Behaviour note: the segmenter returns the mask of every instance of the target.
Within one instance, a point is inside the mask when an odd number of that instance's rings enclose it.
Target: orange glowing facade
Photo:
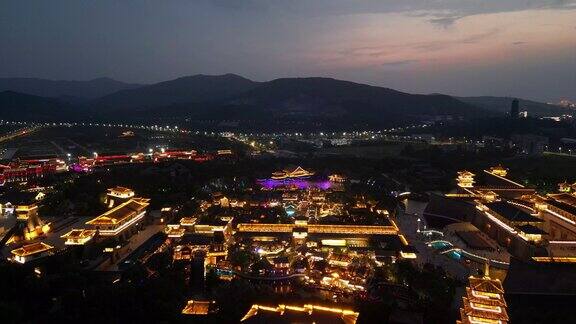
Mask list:
[[[572,184],[569,183],[565,181],[563,182],[558,184],[560,193],[561,192],[566,193],[576,192],[576,182]]]
[[[301,178],[309,177],[315,174],[314,173],[306,170],[299,166],[294,169],[288,169],[281,171],[274,172],[271,177],[272,179],[281,180],[279,179]]]
[[[10,233],[5,237],[6,243],[12,243],[32,240],[49,232],[50,230],[50,223],[45,223],[40,217],[38,212],[41,201],[44,197],[44,192],[30,192],[29,191],[12,193],[2,197],[2,204],[0,204],[0,217],[10,218],[14,216],[16,219],[16,223]]]
[[[353,234],[376,235],[394,235],[398,234],[398,229],[395,224],[389,225],[335,225],[313,224],[300,225],[292,224],[272,224],[250,223],[241,223],[237,225],[237,232],[273,233],[292,233],[301,228],[306,228],[309,234],[315,233],[334,234]]]
[[[149,199],[143,198],[132,198],[127,201],[107,211],[103,214],[85,223],[92,226],[98,231],[99,235],[106,236],[116,236],[133,226],[143,219],[146,213],[146,209],[149,205]]]
[[[471,172],[467,171],[459,171],[457,181],[459,186],[463,188],[471,188],[473,187],[475,182],[474,179],[475,174]]]
[[[131,189],[119,186],[116,187],[108,189],[107,195],[106,198],[106,203],[109,209],[110,208],[111,208],[134,197],[135,196],[135,192]]]
[[[282,224],[272,223],[240,223],[236,225],[235,236],[246,238],[257,241],[267,241],[274,240],[275,237],[291,237],[298,244],[309,243],[320,244],[325,247],[331,248],[358,247],[367,248],[371,246],[375,246],[379,249],[390,249],[397,253],[397,257],[403,259],[415,259],[417,256],[414,249],[400,232],[396,224],[391,220],[389,224],[377,225],[364,225],[322,224],[310,224],[305,221],[300,220],[296,220],[295,223]]]
[[[250,322],[254,320],[258,323],[269,322],[284,322],[307,323],[315,323],[317,317],[325,319],[332,318],[331,322],[338,323],[355,324],[360,313],[354,311],[335,307],[327,307],[318,305],[308,304],[301,306],[283,305],[283,304],[273,307],[254,304],[240,321],[243,322]],[[261,320],[256,320],[259,316]]]
[[[32,260],[37,259],[44,256],[50,255],[53,248],[54,247],[42,242],[37,242],[35,243],[29,244],[19,248],[11,251],[12,256],[11,260],[23,264]]]
[[[186,231],[186,229],[180,225],[178,224],[173,224],[175,225],[168,224],[165,229],[165,233],[171,238],[178,238],[183,237]]]
[[[499,279],[492,279],[487,275],[481,278],[470,277],[470,285],[466,289],[466,295],[463,299],[463,305],[460,310],[461,320],[456,322],[459,324],[507,324],[509,320],[506,303],[504,299],[504,290]]]
[[[507,175],[508,170],[502,166],[500,165],[493,167],[490,168],[489,172],[495,175],[502,177],[506,177]]]
[[[207,301],[189,300],[186,305],[183,309],[181,313],[185,315],[207,315],[211,313],[215,312],[215,301]]]
[[[65,244],[66,245],[83,245],[93,239],[96,233],[96,230],[78,229],[72,229],[72,230],[65,234],[60,237],[66,239]]]

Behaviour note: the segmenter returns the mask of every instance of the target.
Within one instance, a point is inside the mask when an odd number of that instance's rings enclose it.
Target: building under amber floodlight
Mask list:
[[[146,213],[146,209],[149,205],[149,199],[141,198],[132,198],[127,201],[107,211],[103,214],[85,223],[92,226],[98,231],[99,235],[106,236],[118,236],[126,232],[130,232],[130,229],[134,228],[144,217]]]
[[[189,300],[186,305],[182,311],[182,314],[187,315],[207,315],[216,312],[215,301],[207,301]]]
[[[96,230],[80,229],[72,229],[72,230],[65,234],[60,237],[66,239],[65,244],[66,245],[84,245],[94,237],[96,233]]]
[[[314,172],[308,171],[299,166],[294,169],[286,169],[281,171],[273,172],[271,178],[274,179],[278,179],[276,180],[283,179],[298,178],[302,178],[309,177],[314,175]]]
[[[107,189],[106,202],[108,208],[112,208],[118,205],[127,201],[135,196],[135,192],[131,189],[125,187],[117,186],[116,187]]]
[[[38,242],[29,244],[19,248],[11,251],[13,255],[11,259],[16,262],[24,264],[24,263],[49,255],[51,255],[53,247],[49,245],[42,242]]]
[[[485,267],[485,274],[482,278],[472,277],[469,278],[470,284],[466,289],[466,295],[463,299],[463,305],[460,310],[461,320],[456,324],[507,324],[509,320],[506,303],[504,299],[504,290],[500,280],[490,278],[488,272],[488,264]]]
[[[473,187],[475,182],[474,179],[475,174],[471,172],[467,171],[459,171],[457,181],[459,186],[463,188],[471,188]]]
[[[572,187],[575,186],[576,188],[576,183],[573,185],[565,181],[563,182],[558,184],[560,192],[569,193],[572,191]]]
[[[4,217],[8,218],[15,216],[16,220],[16,224],[5,237],[6,243],[13,243],[33,240],[44,235],[50,231],[50,223],[45,223],[40,217],[38,212],[40,203],[44,196],[43,192],[9,192],[4,194],[0,198],[0,217]]]
[[[349,324],[355,324],[360,313],[349,310],[333,307],[328,307],[317,305],[307,304],[303,306],[280,305],[273,307],[254,304],[241,320],[241,322],[250,323],[273,323],[277,322],[288,323],[330,323],[334,324],[338,323]]]
[[[494,175],[496,175],[502,177],[506,177],[507,175],[507,169],[500,165],[497,166],[489,168],[491,169],[488,171]]]

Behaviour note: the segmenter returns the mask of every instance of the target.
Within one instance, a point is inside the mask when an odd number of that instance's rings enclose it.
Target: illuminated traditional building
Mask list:
[[[296,202],[300,200],[300,195],[297,193],[299,192],[286,192],[282,194],[282,201],[285,203],[295,204]]]
[[[292,240],[297,245],[313,242],[315,246],[320,246],[328,249],[345,247],[351,250],[357,249],[378,257],[391,258],[412,259],[416,258],[415,250],[400,233],[394,221],[388,220],[388,224],[378,225],[366,225],[318,224],[311,224],[299,218],[293,223],[286,224],[246,223],[238,223],[233,237],[239,240],[244,239],[261,242],[272,242],[278,240]]]
[[[477,215],[472,221],[474,225],[500,244],[504,247],[513,255],[522,259],[526,259],[531,257],[535,253],[536,247],[547,233],[542,229],[544,221],[533,207],[513,201],[507,201],[503,200],[485,203],[476,202],[476,207],[478,211]]]
[[[504,290],[499,279],[490,279],[486,265],[485,275],[481,278],[473,277],[469,277],[470,285],[466,289],[466,295],[463,299],[463,305],[460,311],[461,320],[456,322],[459,324],[507,324],[509,320],[506,303],[504,299]]]
[[[203,221],[204,222],[196,222],[193,226],[193,232],[197,233],[206,234],[212,234],[216,232],[221,232],[227,235],[231,234],[232,230],[232,218],[215,218],[215,219]]]
[[[321,279],[320,284],[329,288],[330,289],[335,289],[349,292],[356,291],[361,291],[365,290],[364,286],[360,285],[356,285],[350,282],[350,280],[345,279],[341,278],[337,272],[333,272],[330,276],[326,276]]]
[[[269,259],[274,267],[274,270],[276,274],[288,274],[290,271],[290,263],[288,257],[284,256],[280,256],[282,257],[277,257]]]
[[[545,263],[562,262],[576,262],[576,192],[573,185],[566,181],[559,184],[559,193],[540,195],[535,190],[504,176],[497,168],[491,168],[478,175],[472,188],[460,187],[457,193],[450,193],[439,199],[432,195],[424,213],[428,227],[442,227],[453,222],[469,222],[493,239],[513,256],[524,261],[536,261]],[[435,222],[440,225],[429,225]],[[459,173],[459,180],[463,173]]]
[[[241,320],[241,322],[252,323],[270,323],[277,322],[300,323],[323,323],[328,322],[332,323],[355,324],[360,313],[354,311],[335,307],[327,307],[319,305],[307,304],[303,306],[281,305],[273,307],[255,304],[248,311]]]
[[[193,300],[189,300],[186,305],[183,309],[181,313],[185,315],[198,315],[203,316],[208,315],[217,311],[216,306],[216,301],[205,301]]]
[[[479,198],[487,200],[493,200],[500,197],[508,199],[518,199],[523,196],[536,194],[535,188],[528,188],[523,185],[504,176],[507,172],[507,169],[497,166],[484,171],[477,176],[469,171],[462,171],[458,172],[457,181],[459,189],[457,193],[446,194],[447,197],[463,199],[475,198]]]
[[[342,183],[346,181],[346,177],[342,175],[338,174],[333,174],[328,177],[331,182],[340,183]]]
[[[119,186],[108,189],[106,197],[106,203],[108,208],[111,208],[117,205],[125,202],[134,197],[135,195],[134,191],[131,189]]]
[[[467,171],[459,171],[457,181],[459,186],[463,188],[471,188],[473,187],[475,182],[474,179],[475,174],[471,172]]]
[[[104,236],[112,236],[117,237],[121,236],[125,238],[131,236],[124,233],[131,233],[133,228],[141,224],[146,212],[146,210],[149,205],[149,199],[141,198],[132,198],[127,201],[118,205],[99,216],[85,223],[92,226],[97,230],[99,235]]]
[[[506,177],[507,175],[508,170],[502,166],[500,165],[493,167],[490,168],[489,172],[495,175],[502,177]]]
[[[154,151],[153,158],[155,162],[163,160],[176,159],[202,159],[208,155],[201,155],[203,156],[198,155],[196,151],[195,150],[187,151],[179,151],[173,150],[169,151],[162,148],[160,152],[155,152]]]
[[[60,237],[66,239],[65,244],[66,245],[84,245],[88,242],[93,239],[96,234],[96,230],[78,229],[72,229],[72,230],[65,234]]]
[[[18,220],[27,220],[28,218],[36,216],[40,201],[45,197],[45,193],[40,192],[16,191],[12,191],[3,194],[0,198],[0,216],[9,217],[15,215]]]
[[[193,217],[184,217],[180,219],[180,225],[185,226],[193,226],[196,224],[197,218]]]
[[[212,205],[215,206],[220,206],[226,208],[230,207],[230,201],[228,197],[219,192],[217,192],[212,194]]]
[[[174,225],[169,225],[171,224],[167,225],[165,231],[169,238],[179,238],[183,236],[185,234],[186,230],[185,228],[178,224]]]
[[[398,228],[394,225],[348,225],[314,224],[307,224],[306,227],[309,234],[315,233],[316,234],[359,234],[372,235],[383,234],[396,235],[398,232]],[[249,223],[242,223],[237,225],[237,232],[271,233],[278,232],[292,233],[295,227],[298,227],[294,224],[271,224]]]
[[[52,253],[53,246],[51,246],[42,242],[38,242],[29,244],[17,249],[11,251],[12,255],[13,255],[11,259],[16,262],[24,264],[25,263],[46,256],[51,255]]]
[[[575,184],[571,184],[565,181],[563,182],[558,184],[560,193],[561,192],[568,193],[572,192],[573,188],[576,187],[576,182]]]
[[[271,178],[277,180],[283,179],[298,178],[303,178],[312,176],[315,173],[305,170],[299,166],[294,169],[287,169],[280,171],[278,171],[273,173]]]
[[[504,168],[499,166],[485,170],[475,177],[473,187],[462,186],[460,182],[470,178],[471,174],[465,171],[458,173],[459,188],[456,193],[449,193],[440,198],[432,196],[424,212],[427,225],[431,227],[443,227],[449,224],[461,222],[469,222],[486,234],[515,257],[525,260],[530,259],[541,247],[549,236],[545,217],[541,211],[543,204],[536,204],[531,198],[537,196],[535,189],[529,188],[504,176]]]
[[[34,239],[47,233],[50,229],[50,224],[45,223],[39,216],[38,211],[40,202],[45,195],[41,192],[11,192],[5,194],[0,198],[2,202],[0,206],[3,216],[8,218],[12,217],[16,217],[16,223],[4,237],[2,241],[6,243],[10,243]]]
[[[480,195],[480,197],[484,200],[488,202],[492,202],[498,199],[498,194],[491,190],[481,190],[483,191],[479,191]]]
[[[198,219],[194,217],[182,217],[179,224],[171,225],[167,225],[165,231],[170,239],[174,242],[175,246],[173,256],[174,260],[193,260],[195,254],[199,254],[204,260],[204,266],[216,264],[221,259],[227,257],[227,247],[225,243],[227,238],[231,233],[231,223],[233,219],[231,216],[221,216],[210,220],[198,222]]]
[[[562,192],[557,194],[549,194],[545,197],[542,197],[537,201],[541,216],[546,221],[545,225],[548,232],[550,241],[576,241],[576,196],[572,193]]]
[[[242,200],[235,199],[231,199],[229,203],[231,208],[244,208],[246,206],[247,202]]]
[[[352,257],[347,253],[331,253],[328,258],[328,263],[331,265],[339,267],[347,268],[352,260]]]

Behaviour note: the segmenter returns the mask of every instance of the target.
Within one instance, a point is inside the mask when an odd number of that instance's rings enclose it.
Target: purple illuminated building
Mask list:
[[[328,180],[322,180],[300,179],[260,179],[256,181],[260,184],[263,189],[270,190],[288,187],[294,187],[301,190],[315,188],[323,190],[328,190],[331,186],[331,182]]]

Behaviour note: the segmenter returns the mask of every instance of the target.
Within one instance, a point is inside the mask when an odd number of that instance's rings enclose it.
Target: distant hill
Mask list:
[[[62,102],[55,99],[19,93],[12,91],[4,91],[0,93],[0,118],[8,120],[20,120],[43,121],[71,120],[79,115],[71,105]]]
[[[117,120],[143,122],[171,122],[178,123],[185,121],[192,123],[216,125],[222,122],[229,125],[240,124],[255,128],[271,126],[281,128],[287,125],[307,129],[318,127],[342,128],[389,126],[439,118],[464,119],[500,115],[502,111],[486,109],[477,104],[471,104],[450,96],[441,94],[425,95],[410,94],[386,88],[327,78],[283,78],[265,82],[256,82],[231,73],[217,76],[195,75],[129,89],[125,89],[90,100],[77,94],[88,95],[77,91],[72,94],[55,93],[52,82],[44,83],[48,89],[36,92],[58,94],[53,98],[26,95],[14,92],[4,92],[5,101],[0,103],[0,119],[26,119],[58,117],[62,120],[79,119]],[[102,90],[97,84],[117,80],[91,80],[93,86]],[[122,84],[129,87],[134,85]]]
[[[509,113],[512,100],[515,98],[506,97],[480,96],[478,97],[455,97],[456,99],[484,109],[501,113]],[[568,113],[572,111],[555,105],[522,99],[519,98],[520,111],[528,111],[528,114],[532,116],[548,116]]]
[[[118,81],[108,78],[99,78],[87,81],[78,81],[50,80],[34,78],[0,78],[0,91],[11,91],[44,97],[61,98],[66,101],[73,102],[77,102],[89,99],[94,99],[122,90],[139,87],[142,85],[136,84],[131,84]]]
[[[121,110],[132,109],[139,109],[171,105],[181,103],[208,102],[224,99],[252,89],[258,85],[258,83],[234,74],[227,74],[218,76],[198,75],[183,77],[173,80],[158,83],[133,89],[119,91],[101,98],[92,102],[91,105],[102,109]]]
[[[257,84],[251,89],[226,99],[214,100],[208,105],[183,104],[151,109],[154,115],[179,115],[194,119],[243,120],[292,120],[296,122],[337,120],[341,122],[364,121],[379,124],[398,121],[419,120],[448,115],[466,117],[484,116],[494,114],[483,109],[465,103],[446,95],[414,95],[390,89],[327,78],[285,78]]]

